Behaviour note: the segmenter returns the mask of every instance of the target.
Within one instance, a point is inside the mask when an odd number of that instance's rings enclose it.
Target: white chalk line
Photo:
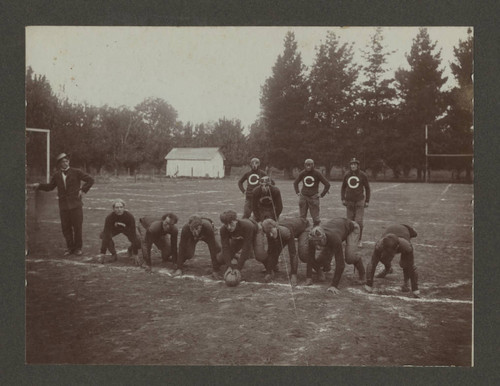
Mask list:
[[[402,184],[395,184],[393,185],[392,185],[385,187],[373,190],[371,191],[373,192],[377,192],[385,190],[394,188],[399,186]]]
[[[460,300],[445,298],[441,299],[433,298],[424,298],[426,297],[414,298],[405,296],[395,295],[380,294],[374,293],[371,294],[359,289],[353,288],[346,288],[349,292],[360,295],[364,295],[373,298],[378,298],[387,297],[401,300],[409,302],[428,303],[440,303],[463,304],[471,304],[474,302],[467,300]]]
[[[473,302],[468,300],[460,300],[445,298],[441,299],[433,298],[414,298],[397,295],[380,294],[374,293],[370,294],[363,290],[349,287],[341,290],[350,292],[357,295],[363,295],[376,298],[387,297],[398,299],[411,302],[436,303],[473,304]],[[134,267],[128,267],[116,266],[105,264],[67,260],[63,259],[49,259],[27,258],[26,261],[37,263],[44,262],[54,263],[59,265],[92,266],[101,269],[113,269],[125,272],[142,272],[147,273],[142,268]],[[209,276],[199,276],[188,274],[184,274],[180,276],[173,276],[173,270],[164,268],[154,269],[152,273],[156,273],[176,279],[188,279],[213,285],[219,285],[225,281],[217,280]],[[282,288],[288,291],[290,284],[286,283],[266,283],[242,281],[238,286],[245,286],[249,285]],[[324,289],[325,285],[314,284],[309,286],[298,286],[294,287],[294,291],[308,292],[311,290]],[[464,283],[451,283],[448,288],[454,285],[459,287]],[[28,271],[27,274],[35,274],[35,271]],[[383,290],[387,291],[387,287]]]

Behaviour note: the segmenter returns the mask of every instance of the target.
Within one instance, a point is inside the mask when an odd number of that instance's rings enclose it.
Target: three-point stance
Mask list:
[[[357,222],[360,228],[359,247],[362,247],[362,241],[364,208],[368,207],[370,199],[370,186],[366,174],[359,169],[359,162],[356,158],[352,158],[350,162],[350,171],[347,172],[344,177],[341,189],[341,197],[343,205],[346,206],[347,212],[346,216],[349,219]]]
[[[260,178],[267,175],[264,170],[259,169],[260,164],[260,160],[257,158],[252,158],[250,162],[251,170],[247,172],[242,176],[238,182],[238,186],[240,190],[245,196],[245,201],[243,213],[243,218],[250,218],[252,211],[252,200],[253,190],[258,186]],[[245,181],[247,184],[245,189],[243,185]]]
[[[265,281],[268,282],[272,281],[277,264],[278,264],[279,256],[285,245],[288,246],[288,252],[290,261],[291,273],[290,283],[294,286],[297,285],[297,277],[298,263],[297,250],[295,244],[295,238],[299,238],[309,225],[308,220],[301,218],[287,218],[277,223],[271,219],[267,219],[262,222],[262,228],[268,239],[268,248],[267,257],[265,262],[266,272]]]
[[[331,268],[331,263],[333,255],[335,256],[335,269],[331,285],[327,291],[337,295],[339,292],[338,286],[346,263],[354,265],[358,271],[360,283],[363,283],[365,279],[365,269],[361,257],[355,251],[356,245],[359,239],[359,228],[358,224],[345,218],[338,218],[328,222],[323,226],[319,226],[313,227],[309,233],[308,258],[306,278],[306,285],[312,284],[312,270],[315,269],[321,282],[325,279],[323,272],[328,272]],[[345,263],[344,260],[343,241],[346,241],[345,256]],[[316,258],[316,251],[320,252]]]
[[[266,176],[261,177],[259,183],[261,185],[254,189],[253,194],[252,202],[253,216],[257,222],[261,222],[265,219],[269,218],[274,220],[278,220],[283,208],[281,194],[279,189],[271,184],[270,177]]]
[[[330,188],[330,184],[327,180],[318,170],[314,169],[314,161],[311,159],[306,159],[304,164],[306,169],[300,172],[293,184],[296,193],[299,197],[299,207],[300,217],[306,219],[308,210],[309,210],[313,220],[313,225],[319,225],[320,221],[320,198],[324,197]],[[320,182],[325,186],[320,196],[318,187]],[[299,184],[301,181],[303,185],[299,194]]]
[[[219,271],[221,263],[218,259],[218,255],[221,251],[221,247],[215,236],[215,225],[211,219],[210,219],[194,215],[189,218],[188,223],[183,226],[181,232],[178,255],[174,276],[181,275],[184,262],[194,256],[196,245],[198,241],[204,241],[208,246],[211,259],[213,272],[212,274],[214,278],[221,279],[222,277]]]
[[[259,224],[254,219],[238,219],[236,213],[232,210],[227,210],[220,215],[220,219],[223,225],[220,229],[220,233],[222,248],[222,258],[226,266],[237,269],[241,271],[247,259],[251,258],[253,254],[256,259],[264,264],[266,258],[265,243],[265,236]],[[240,250],[241,251],[236,264],[231,263],[233,259]]]
[[[87,193],[94,183],[94,179],[89,175],[78,169],[70,167],[69,154],[62,153],[57,156],[57,165],[59,169],[52,177],[48,184],[40,183],[36,183],[32,185],[34,189],[39,189],[45,191],[51,191],[57,187],[60,218],[61,222],[62,232],[65,239],[67,248],[64,255],[74,254],[78,256],[82,255],[82,239],[83,211],[82,194]],[[85,184],[81,185],[82,181]]]
[[[113,241],[113,237],[119,234],[124,234],[132,244],[128,249],[129,257],[133,256],[137,263],[138,259],[138,251],[141,247],[141,243],[136,232],[136,224],[134,216],[129,211],[125,210],[125,204],[123,200],[117,199],[112,206],[113,212],[106,217],[103,231],[100,236],[102,240],[99,259],[100,263],[104,264],[106,250],[109,250],[112,255],[112,261],[117,261],[117,256],[115,246]]]
[[[142,243],[142,253],[147,265],[150,269],[152,264],[151,259],[151,250],[153,243],[161,252],[162,262],[173,261],[175,264],[177,260],[177,249],[178,229],[176,225],[178,221],[178,217],[172,213],[166,213],[161,218],[161,220],[155,217],[148,216],[144,217],[139,220],[145,231],[145,236],[140,227],[136,227],[143,238]],[[170,238],[166,237],[170,234]]]
[[[413,248],[410,239],[417,236],[416,231],[410,226],[402,224],[396,224],[388,226],[381,239],[376,243],[371,260],[367,267],[367,278],[365,288],[370,294],[373,290],[373,281],[374,273],[379,262],[382,262],[384,266],[384,271],[376,277],[385,277],[388,273],[392,272],[391,264],[393,259],[396,254],[400,254],[400,265],[403,269],[404,281],[402,288],[402,292],[410,292],[409,282],[411,281],[411,289],[413,297],[419,297],[420,292],[418,288],[418,277],[417,268],[414,263],[414,259]]]

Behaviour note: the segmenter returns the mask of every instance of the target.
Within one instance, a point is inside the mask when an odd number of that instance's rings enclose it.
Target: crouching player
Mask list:
[[[171,261],[175,263],[177,260],[177,249],[178,229],[176,225],[178,221],[178,217],[172,213],[166,213],[159,219],[155,217],[149,216],[144,217],[139,220],[145,231],[145,232],[139,227],[137,227],[142,238],[142,253],[149,270],[151,269],[151,250],[153,243],[161,252],[161,257],[163,262]]]
[[[282,198],[279,188],[272,185],[270,177],[266,176],[262,176],[259,181],[259,186],[253,190],[252,203],[252,207],[254,218],[258,223],[268,218],[275,220],[278,220],[283,209]]]
[[[176,270],[173,275],[174,276],[182,275],[183,263],[194,256],[197,242],[201,240],[207,244],[209,249],[212,265],[213,272],[212,275],[215,279],[222,279],[222,276],[219,271],[221,264],[218,260],[218,255],[221,251],[221,247],[215,236],[215,226],[212,220],[195,215],[194,215],[189,218],[188,223],[183,226],[181,232],[178,255],[176,263]]]
[[[120,234],[124,234],[132,244],[128,249],[129,258],[133,256],[136,262],[139,260],[138,253],[139,248],[141,248],[141,243],[136,232],[136,224],[134,216],[129,211],[125,210],[125,204],[123,200],[117,199],[112,206],[113,212],[106,217],[103,232],[99,235],[102,240],[99,258],[99,263],[104,264],[106,250],[109,250],[112,255],[112,261],[117,261],[117,254],[113,240],[113,237]]]
[[[268,243],[267,257],[264,264],[266,268],[265,282],[271,282],[274,277],[274,272],[277,266],[280,253],[286,244],[287,245],[291,269],[291,276],[290,281],[291,285],[296,286],[297,282],[298,258],[295,243],[295,238],[299,238],[309,225],[308,220],[301,218],[286,218],[278,223],[271,219],[267,219],[262,222],[262,228],[267,237]]]
[[[227,210],[220,215],[220,219],[223,225],[220,229],[220,233],[222,248],[222,259],[229,269],[237,268],[240,272],[245,263],[245,261],[253,256],[260,262],[264,263],[267,256],[265,248],[265,236],[261,228],[257,222],[252,219],[238,219],[235,211],[231,210]],[[241,249],[241,253],[237,258],[237,263],[233,265],[232,261]]]
[[[381,239],[376,243],[371,260],[367,267],[367,278],[365,288],[368,293],[373,292],[373,281],[374,273],[379,262],[383,263],[384,271],[376,277],[385,277],[388,273],[392,272],[391,264],[393,259],[396,254],[400,254],[400,265],[403,270],[404,282],[402,288],[402,292],[410,292],[409,282],[411,281],[411,289],[413,297],[419,297],[420,293],[418,286],[418,276],[417,269],[414,263],[414,259],[413,248],[410,239],[416,237],[417,233],[412,227],[402,224],[395,224],[387,227]]]
[[[359,225],[353,221],[343,218],[339,218],[328,221],[324,226],[316,226],[311,229],[308,236],[308,255],[306,279],[306,285],[312,285],[312,272],[313,268],[318,274],[319,281],[324,281],[325,277],[324,272],[328,272],[331,268],[331,263],[333,255],[335,256],[335,269],[331,285],[327,291],[333,294],[340,294],[338,287],[346,263],[354,265],[358,271],[359,279],[362,284],[365,280],[365,269],[361,257],[355,251],[359,238]],[[344,261],[343,241],[346,241],[345,254],[345,263]],[[316,251],[320,252],[316,258]]]

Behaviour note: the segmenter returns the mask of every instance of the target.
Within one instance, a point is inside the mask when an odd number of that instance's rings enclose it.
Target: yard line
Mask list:
[[[410,302],[439,303],[472,304],[472,301],[445,298],[441,299],[435,298],[412,298],[398,295],[370,294],[362,290],[354,288],[346,288],[345,290],[354,294],[377,298],[380,299],[384,297],[388,297],[402,300]],[[61,259],[48,259],[26,258],[27,261],[36,263],[45,262],[55,263],[60,265],[64,264],[78,266],[88,266],[90,264],[99,269],[113,269],[126,272],[134,271],[138,273],[146,272],[139,268],[131,266],[114,266],[109,264],[91,263],[87,257],[87,262],[76,261]],[[224,280],[215,280],[209,276],[184,275],[175,277],[172,276],[173,270],[162,268],[152,270],[153,272],[171,277],[178,280],[183,279],[189,279],[203,282],[207,284],[220,285]],[[285,283],[272,283],[250,282],[243,281],[239,284],[243,286],[250,285],[280,287],[288,290],[290,285]],[[317,284],[309,286],[296,286],[293,290],[308,292],[314,289],[324,289],[326,285],[320,285]],[[27,274],[35,271],[31,270]]]
[[[374,294],[370,294],[362,290],[357,289],[353,288],[347,288],[347,292],[348,291],[355,294],[364,295],[373,298],[377,298],[379,299],[388,297],[391,298],[398,299],[410,302],[433,303],[444,303],[467,304],[472,304],[473,302],[469,300],[463,300],[444,298],[440,299],[436,298],[425,298],[423,297],[419,298],[415,298],[396,295]]]
[[[472,245],[469,247],[451,246],[433,245],[416,243],[412,243],[412,245],[421,247],[432,248],[454,249],[461,250],[470,250],[472,249]],[[363,244],[373,245],[377,242],[371,241],[363,241]]]
[[[394,188],[401,185],[402,184],[395,184],[393,185],[392,185],[385,187],[373,190],[371,191],[373,192],[377,192],[385,190]]]
[[[212,193],[225,193],[222,191],[207,191],[185,192],[177,194],[172,194],[165,192],[160,195],[156,194],[142,193],[130,193],[121,191],[119,192],[110,192],[105,194],[108,196],[112,195],[133,196],[139,196],[154,197],[165,198],[182,197],[190,195],[194,195]],[[101,198],[97,198],[95,197],[86,197],[85,199],[89,201],[112,201],[110,200]]]

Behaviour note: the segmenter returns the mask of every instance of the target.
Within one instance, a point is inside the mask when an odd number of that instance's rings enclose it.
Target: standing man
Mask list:
[[[142,242],[143,246],[142,254],[150,271],[152,265],[151,258],[151,250],[153,243],[161,252],[162,262],[172,261],[176,264],[177,260],[177,249],[178,229],[176,225],[178,221],[178,217],[174,214],[169,212],[165,214],[159,219],[149,216],[144,217],[139,220],[141,224],[145,229],[145,235],[142,236],[143,233],[140,227],[136,227],[143,238]],[[170,238],[166,237],[170,234]]]
[[[257,158],[252,158],[250,162],[251,170],[247,172],[242,176],[238,182],[238,186],[240,190],[245,196],[245,201],[243,213],[243,219],[250,218],[252,212],[252,200],[253,190],[258,186],[260,178],[263,176],[267,176],[266,172],[260,169],[259,168],[260,164],[260,160]],[[242,184],[246,181],[246,190]]]
[[[63,255],[67,256],[73,254],[78,256],[82,255],[82,244],[83,208],[82,195],[87,193],[94,183],[94,179],[89,175],[79,169],[70,167],[69,155],[65,153],[61,153],[56,157],[57,166],[59,169],[52,177],[48,184],[40,183],[33,184],[34,189],[39,189],[45,191],[51,191],[57,187],[62,232],[66,242],[66,250]]]
[[[189,218],[188,223],[183,226],[181,232],[177,262],[176,263],[176,270],[172,276],[178,276],[182,275],[182,270],[184,262],[194,256],[196,245],[198,241],[204,241],[208,246],[210,253],[213,271],[212,276],[216,279],[222,279],[222,276],[219,271],[221,263],[218,259],[218,255],[221,251],[221,247],[215,236],[215,226],[212,220],[195,215],[194,215]]]
[[[296,193],[299,197],[299,207],[300,217],[306,219],[307,217],[307,211],[309,210],[313,220],[313,226],[320,225],[320,202],[319,197],[323,198],[330,189],[330,184],[327,180],[318,170],[314,169],[314,161],[311,159],[306,159],[304,164],[305,170],[301,171],[293,184]],[[319,185],[320,181],[324,187],[320,196],[319,194]],[[303,185],[299,194],[299,184],[301,181]]]
[[[270,282],[273,280],[275,271],[279,260],[279,256],[285,245],[288,246],[288,251],[291,269],[291,275],[290,282],[292,286],[296,286],[297,282],[298,260],[295,239],[300,237],[309,225],[308,220],[301,218],[286,218],[279,223],[269,218],[262,221],[262,228],[268,239],[268,249],[266,261],[265,260],[266,272],[265,281]]]
[[[400,266],[403,268],[404,282],[401,288],[402,292],[410,292],[409,282],[411,281],[411,289],[413,297],[418,298],[420,294],[418,287],[418,277],[417,268],[414,263],[414,259],[413,248],[410,239],[417,236],[416,231],[410,226],[402,224],[395,224],[387,227],[381,239],[376,243],[371,260],[367,267],[367,278],[365,288],[368,293],[373,292],[373,281],[374,273],[379,262],[382,262],[384,266],[384,271],[377,275],[377,278],[382,278],[392,271],[391,264],[393,259],[396,254],[400,254]]]
[[[257,260],[265,265],[265,260],[267,255],[265,249],[265,236],[259,224],[254,219],[238,219],[235,211],[231,210],[227,210],[220,215],[220,219],[223,225],[220,229],[220,233],[222,248],[222,258],[227,267],[235,268],[241,271],[244,265],[246,260],[250,258],[254,255]],[[241,253],[237,258],[237,265],[231,263],[241,249]]]
[[[345,267],[345,263],[354,265],[358,271],[359,279],[362,284],[365,280],[365,271],[361,256],[355,253],[354,249],[359,239],[359,225],[353,221],[343,218],[338,218],[328,222],[323,226],[319,226],[313,227],[309,233],[308,239],[309,243],[308,248],[308,258],[306,278],[306,285],[312,285],[312,272],[313,268],[317,273],[320,281],[324,281],[325,277],[324,272],[330,271],[331,267],[331,263],[333,255],[335,256],[335,270],[331,285],[327,291],[333,294],[340,294],[338,286]],[[346,241],[345,254],[344,260],[343,241]],[[319,256],[315,257],[318,250]]]
[[[253,190],[252,207],[254,217],[257,222],[262,222],[264,219],[269,218],[277,221],[282,211],[283,207],[281,195],[279,188],[271,185],[270,177],[266,176],[261,176],[259,182],[259,186]]]
[[[343,205],[347,207],[347,218],[357,222],[360,228],[360,234],[358,247],[362,248],[362,241],[364,208],[368,208],[370,197],[370,187],[366,174],[359,169],[360,162],[356,158],[352,158],[350,162],[350,171],[347,172],[344,177],[341,189],[341,197]]]
[[[113,240],[113,237],[119,234],[124,234],[132,244],[128,249],[129,257],[133,256],[136,262],[138,261],[138,251],[141,247],[141,243],[136,232],[136,224],[134,216],[129,211],[125,210],[125,204],[123,200],[118,199],[112,204],[113,212],[106,217],[103,231],[100,236],[102,240],[99,261],[102,265],[104,263],[106,250],[109,250],[112,255],[112,261],[117,261],[117,255]]]

